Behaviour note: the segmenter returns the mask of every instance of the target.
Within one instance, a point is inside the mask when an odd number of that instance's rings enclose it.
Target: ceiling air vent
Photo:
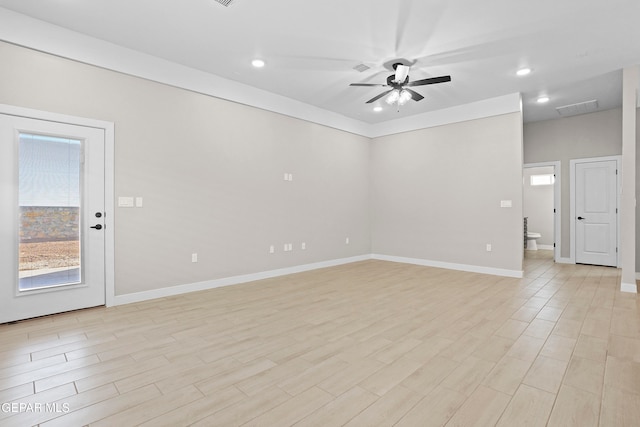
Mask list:
[[[221,4],[226,7],[227,7],[235,0],[214,0],[217,2]]]
[[[370,69],[370,67],[364,64],[359,64],[352,68],[355,70],[359,72],[363,72]]]
[[[597,100],[591,100],[583,102],[564,106],[558,107],[556,109],[560,116],[565,117],[573,116],[593,112],[598,109],[598,104]]]

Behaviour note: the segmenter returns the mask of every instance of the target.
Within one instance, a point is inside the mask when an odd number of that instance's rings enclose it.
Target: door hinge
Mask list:
[[[556,246],[555,241],[553,244],[554,249]]]
[[[553,212],[556,213],[556,209],[554,207]]]

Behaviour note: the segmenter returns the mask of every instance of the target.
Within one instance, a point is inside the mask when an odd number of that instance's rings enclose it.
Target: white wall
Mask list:
[[[0,43],[0,103],[107,121],[115,123],[115,195],[144,197],[144,208],[115,208],[115,283],[118,296],[344,258],[372,253],[371,236],[376,240],[375,253],[443,261],[452,265],[477,266],[499,273],[516,274],[522,271],[522,115],[516,112],[372,139],[329,127],[4,43]],[[512,200],[513,208],[499,208],[500,200]],[[294,243],[293,252],[283,252],[283,243]],[[283,173],[293,173],[293,182],[283,181]],[[199,263],[190,262],[193,252],[198,253]],[[493,252],[485,251],[485,243],[493,244]],[[268,254],[269,245],[276,246],[276,254]],[[303,241],[308,249],[299,249]]]
[[[540,233],[542,237],[537,240],[538,245],[542,245],[553,246],[554,240],[554,185],[542,186],[532,186],[530,182],[530,176],[535,175],[554,174],[554,168],[546,166],[544,167],[528,167],[524,169],[524,208],[523,206],[524,217],[528,217],[528,231]]]
[[[372,141],[372,245],[374,253],[379,254],[472,266],[480,266],[511,271],[522,271],[522,235],[522,117],[519,112],[377,138]],[[512,200],[513,208],[500,208],[500,200]],[[492,252],[486,252],[486,244],[492,244]]]
[[[0,42],[0,103],[115,122],[115,196],[144,196],[144,207],[136,209],[116,208],[115,264],[116,294],[120,295],[370,253],[369,139],[320,125],[79,63]],[[284,253],[282,244],[294,243],[294,251]],[[293,183],[282,180],[284,172],[293,173]],[[193,251],[199,254],[199,263],[190,263]],[[276,254],[268,254],[268,247],[276,245]],[[308,246],[304,252],[299,248],[303,241]],[[348,235],[351,244],[344,245]]]

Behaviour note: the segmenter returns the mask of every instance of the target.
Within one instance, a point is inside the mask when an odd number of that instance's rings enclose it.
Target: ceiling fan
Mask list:
[[[417,102],[421,100],[425,97],[408,87],[412,87],[441,83],[452,81],[450,76],[445,76],[435,77],[412,81],[409,81],[409,73],[410,67],[398,62],[393,64],[393,68],[396,73],[387,77],[387,84],[353,83],[349,86],[386,87],[392,88],[384,92],[367,101],[366,103],[372,103],[386,96],[386,102],[389,104],[397,103],[399,107],[412,99]]]

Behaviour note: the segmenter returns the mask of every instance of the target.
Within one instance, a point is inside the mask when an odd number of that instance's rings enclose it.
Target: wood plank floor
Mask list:
[[[640,426],[640,300],[636,295],[619,293],[619,270],[601,267],[553,264],[547,251],[527,252],[524,280],[377,261],[369,261],[124,306],[84,310],[0,326],[0,426],[146,425],[151,426],[344,426]]]

